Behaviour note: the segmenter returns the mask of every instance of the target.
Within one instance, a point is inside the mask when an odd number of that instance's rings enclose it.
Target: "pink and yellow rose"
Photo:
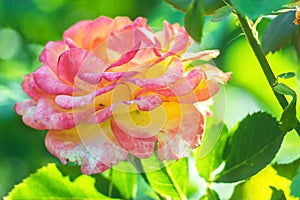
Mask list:
[[[194,60],[200,60],[207,61],[218,56],[218,50],[208,50],[195,53],[186,51],[191,44],[191,40],[185,30],[177,24],[171,25],[165,21],[163,30],[155,32],[147,25],[146,19],[139,17],[132,22],[128,17],[119,17],[112,19],[105,17],[100,17],[95,20],[82,21],[74,25],[65,32],[62,41],[48,43],[41,54],[40,59],[43,65],[31,74],[25,75],[22,87],[31,100],[20,102],[15,105],[15,110],[18,114],[23,116],[24,123],[33,128],[41,130],[49,130],[45,142],[48,150],[65,164],[67,161],[76,162],[81,165],[82,172],[88,174],[100,173],[117,164],[121,160],[126,160],[129,154],[133,155],[139,158],[148,158],[155,152],[160,160],[176,160],[187,155],[188,148],[194,148],[200,145],[205,123],[205,118],[210,114],[208,107],[205,103],[219,90],[218,82],[225,83],[230,78],[228,74],[207,63],[195,67],[190,63]],[[194,106],[198,102],[204,102],[201,108]]]

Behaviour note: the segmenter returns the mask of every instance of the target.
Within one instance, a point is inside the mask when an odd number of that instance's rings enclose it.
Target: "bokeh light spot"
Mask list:
[[[16,55],[20,48],[20,45],[21,41],[19,33],[11,29],[10,29],[5,28],[0,30],[0,42],[1,40],[0,47],[0,59],[6,60],[10,59]]]

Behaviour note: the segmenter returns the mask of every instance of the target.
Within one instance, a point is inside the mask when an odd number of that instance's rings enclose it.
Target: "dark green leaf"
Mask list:
[[[223,0],[204,0],[205,14],[206,15],[210,15],[214,14],[215,11],[223,6],[225,6],[226,5]]]
[[[213,16],[212,16],[210,20],[213,22],[219,22],[223,20],[228,16],[231,14],[232,10],[233,10],[231,6],[224,6],[222,7],[217,10],[216,11]]]
[[[276,170],[278,175],[282,176],[288,179],[292,179],[297,173],[297,170],[300,164],[300,158],[296,160],[291,163],[285,164],[278,164],[276,163],[271,166]]]
[[[95,181],[92,177],[85,175],[78,176],[74,181],[70,181],[69,177],[64,177],[60,171],[57,168],[55,164],[48,164],[47,166],[43,167],[36,172],[25,179],[10,192],[7,199],[71,199],[112,199],[98,192],[94,185]]]
[[[203,0],[194,0],[187,11],[184,18],[184,25],[186,30],[189,34],[196,42],[200,43],[202,36],[202,32],[204,20],[204,7]]]
[[[95,174],[91,176],[94,177],[96,182],[95,181],[95,185],[99,192],[107,196],[110,196],[114,198],[122,198],[122,196],[118,190],[113,184],[111,189],[111,184],[112,184],[110,179],[102,174]]]
[[[300,32],[297,32],[294,39],[293,39],[292,43],[295,49],[297,54],[298,60],[300,60]],[[298,72],[298,79],[300,75],[299,74]]]
[[[57,169],[61,172],[63,176],[67,176],[69,177],[71,181],[73,181],[77,178],[82,175],[82,173],[80,169],[80,167],[81,166],[77,165],[71,163],[66,164],[68,165],[56,164]]]
[[[287,45],[287,43],[291,41],[294,36],[299,28],[293,23],[293,21],[295,17],[295,12],[288,12],[278,16],[274,19],[271,22],[263,34],[262,41],[262,47],[264,54],[271,52],[273,53],[283,48]]]
[[[285,95],[289,95],[293,97],[293,98],[295,102],[296,94],[291,88],[290,88],[286,85],[282,83],[280,83],[276,85],[273,88],[277,93]]]
[[[186,12],[188,9],[190,5],[193,0],[164,0],[169,4],[170,4],[175,8],[184,12]]]
[[[225,124],[221,122],[213,125],[212,124],[208,130],[204,135],[203,141],[202,145],[198,149],[196,159],[196,165],[199,175],[204,178],[208,182],[213,180],[212,174],[214,170],[218,168],[222,162],[223,161],[222,156],[223,150],[227,140],[228,134],[228,130]],[[203,157],[201,155],[207,145],[211,146],[213,147],[208,154]]]
[[[286,199],[285,195],[283,191],[279,189],[279,190],[272,186],[269,187],[272,189],[272,193],[271,200],[286,200]]]
[[[183,158],[169,165],[163,163],[159,161],[157,157],[153,155],[153,156],[147,159],[141,160],[143,167],[146,172],[146,176],[153,190],[160,194],[160,195],[170,197],[174,199],[186,199],[185,195],[187,187],[189,177],[188,172],[188,162],[186,158]]]
[[[213,190],[208,188],[205,195],[200,198],[200,200],[218,200],[220,199],[218,194],[217,192]]]
[[[297,76],[296,75],[294,72],[287,72],[282,74],[281,74],[277,76],[278,78],[287,79]]]
[[[297,126],[298,122],[298,120],[296,116],[296,103],[297,97],[295,92],[290,88],[286,85],[282,83],[279,83],[273,87],[273,90],[280,94],[293,96],[292,97],[292,101],[286,107],[283,112],[280,120],[281,124],[280,125],[280,130],[284,132],[286,132],[290,131]]]
[[[298,171],[296,176],[292,179],[291,190],[291,195],[295,196],[296,197],[300,197],[300,166],[298,166]]]
[[[229,150],[225,158],[225,166],[221,173],[216,176],[216,182],[234,182],[238,181],[243,180],[255,174],[266,166],[274,157],[279,149],[283,139],[284,134],[280,132],[277,120],[270,115],[266,113],[259,112],[248,116],[238,125],[236,130],[230,134]]]
[[[274,1],[270,0],[231,0],[231,2],[238,11],[239,12],[244,15],[248,16],[251,19],[255,19],[260,16],[268,14],[272,13],[271,12],[281,8],[284,5],[289,3],[293,1],[294,0],[278,0]]]

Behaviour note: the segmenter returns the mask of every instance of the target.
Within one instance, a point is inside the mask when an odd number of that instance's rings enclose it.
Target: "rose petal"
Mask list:
[[[153,110],[153,109],[162,104],[162,99],[157,95],[151,95],[147,96],[142,96],[138,97],[134,100],[130,101],[120,101],[113,104],[102,109],[97,111],[91,115],[88,119],[88,123],[90,124],[95,123],[101,123],[105,121],[111,117],[113,110],[117,104],[122,103],[126,105],[130,105],[134,103],[136,103],[137,106],[140,110],[145,111]]]
[[[174,159],[177,160],[183,157],[187,154],[189,148],[199,145],[199,140],[202,136],[204,129],[204,119],[200,112],[192,105],[188,104],[180,104],[172,102],[173,103],[164,103],[163,105],[166,110],[168,116],[168,120],[166,120],[166,124],[163,128],[159,135],[157,135],[158,141],[158,156],[160,160],[170,160]]]
[[[123,131],[119,127],[113,118],[111,121],[111,127],[113,132],[120,143],[128,152],[134,155],[139,158],[147,158],[151,156],[154,150],[156,139],[153,135],[153,137],[143,138],[133,137],[127,134]]]
[[[173,96],[178,97],[186,95],[192,92],[197,86],[204,77],[205,75],[203,72],[197,69],[192,69],[187,75],[187,76],[178,81],[174,84],[173,84],[168,88],[164,88],[156,90],[154,91],[165,96]]]
[[[90,116],[87,121],[89,123],[87,124],[101,123],[105,121],[111,117],[113,109],[114,108],[116,104],[113,104],[113,105],[106,107],[98,111],[97,111]]]
[[[45,141],[47,149],[54,155],[59,158],[62,163],[66,165],[67,161],[75,162],[81,165],[81,169],[83,173],[91,175],[97,173],[101,173],[111,167],[112,164],[117,164],[119,160],[125,160],[127,157],[127,153],[119,147],[117,141],[108,125],[104,124],[104,128],[100,127],[100,129],[98,125],[91,126],[93,125],[79,127],[78,129],[74,129],[59,131],[49,131],[46,137]],[[85,134],[81,134],[82,131]]]
[[[179,53],[183,51],[188,47],[190,43],[190,39],[188,34],[185,30],[185,29],[179,26],[179,24],[175,24],[173,25],[172,26],[172,30],[174,35],[173,37],[174,43],[171,48],[167,54],[172,55]]]
[[[200,68],[204,70],[206,74],[208,80],[211,79],[213,79],[221,83],[226,83],[229,79],[230,81],[230,78],[231,72],[229,72],[225,73],[218,68],[209,64],[203,64],[205,65],[201,65]]]
[[[170,25],[168,22],[164,22],[164,29],[165,37],[163,41],[163,47],[166,49],[162,49],[163,51],[168,50],[168,52],[161,57],[157,62],[161,62],[162,61],[168,57],[183,52],[188,47],[190,43],[190,39],[186,31],[181,27],[177,24]]]
[[[130,18],[122,16],[119,16],[114,19],[112,25],[111,23],[111,27],[114,31],[115,30],[121,29],[128,26],[132,24],[132,20],[131,22]]]
[[[14,107],[15,112],[19,115],[25,115],[28,111],[29,110],[34,107],[36,106],[35,102],[31,100],[26,100],[28,101],[18,102],[16,103]]]
[[[89,51],[91,51],[102,42],[107,38],[110,33],[112,29],[110,27],[113,22],[114,21],[110,18],[104,17],[102,16],[88,24],[85,28],[84,35],[82,40],[82,44],[83,48]]]
[[[86,50],[77,48],[73,48],[62,53],[59,59],[58,64],[57,74],[59,78],[67,83],[74,85],[74,79],[82,65],[84,61],[88,56],[89,54]]]
[[[147,111],[142,111],[137,108],[136,104],[125,104],[124,102],[116,104],[113,110],[112,114],[114,121],[120,129],[128,135],[130,135],[133,137],[144,138],[148,138],[156,135],[162,128],[167,118],[163,107],[159,106],[151,110]]]
[[[89,73],[91,72],[83,73],[79,73],[78,77],[83,80],[91,84],[98,84],[101,82],[102,78],[105,78],[107,81],[112,82],[119,80],[124,77],[124,79],[127,79],[136,75],[139,72],[131,71],[129,72],[99,72]]]
[[[134,47],[137,43],[141,43],[141,48],[145,48],[154,47],[155,39],[153,34],[151,30],[147,24],[147,20],[145,18],[139,17],[132,23],[128,23],[128,25],[123,27],[119,29],[114,29],[111,33],[108,39],[108,49],[117,53],[117,55],[119,54],[123,54],[127,52]]]
[[[32,74],[28,74],[23,77],[24,79],[22,83],[22,88],[26,94],[30,97],[35,100],[37,100],[41,98],[45,98],[43,97],[48,96],[50,97],[50,95],[41,90],[37,84],[36,83],[34,79]]]
[[[120,66],[127,63],[133,59],[136,54],[139,50],[139,48],[141,44],[141,42],[137,42],[139,43],[135,43],[137,44],[133,46],[131,50],[127,52],[123,55],[122,55],[120,59],[119,59],[108,67],[108,69],[110,69],[114,67]]]
[[[152,110],[158,106],[162,104],[162,100],[159,95],[150,95],[148,96],[141,96],[137,97],[134,101],[136,103],[138,108],[143,111],[147,111]]]
[[[85,106],[91,104],[95,98],[95,97],[100,96],[100,95],[112,90],[115,88],[116,84],[112,84],[105,87],[103,87],[96,91],[92,93],[82,96],[73,96],[63,95],[59,95],[55,98],[55,102],[62,108],[66,109],[70,109]]]
[[[70,27],[69,29],[65,31],[63,37],[65,41],[69,39],[71,39],[74,44],[76,44],[77,47],[82,47],[82,40],[84,36],[85,29],[91,22],[92,24],[92,20],[83,20]]]
[[[218,83],[214,80],[202,80],[198,86],[190,93],[186,95],[178,97],[176,97],[179,102],[182,103],[187,103],[192,104],[198,102],[204,101],[209,99],[210,98],[218,92],[220,88]],[[171,100],[170,97],[169,100]]]
[[[28,103],[24,104],[21,103],[16,105],[16,111],[23,115],[23,119],[24,123],[33,128],[40,130],[48,129],[49,130],[60,130],[69,129],[74,127],[87,117],[88,114],[92,111],[88,109],[71,112],[61,111],[54,109],[54,103],[50,100],[40,99],[37,104],[38,105],[33,105]],[[28,108],[25,111],[24,108]]]
[[[170,64],[167,71],[164,74],[157,78],[147,79],[144,78],[140,79],[129,79],[129,81],[141,87],[149,89],[158,89],[166,87],[174,83],[183,77],[183,66],[180,60],[178,59],[173,59],[173,60]],[[160,73],[161,70],[159,69],[156,73]],[[160,68],[162,67],[160,65],[156,65]]]
[[[40,56],[40,62],[41,62],[51,68],[55,74],[57,71],[57,65],[60,54],[66,50],[67,50],[67,48],[63,41],[59,42],[48,42],[45,47]]]
[[[208,50],[204,51],[201,51],[196,53],[190,52],[186,52],[180,56],[183,58],[181,59],[183,63],[184,62],[186,61],[201,60],[208,61],[212,59],[212,58],[216,58],[219,54],[219,50]]]
[[[69,86],[57,79],[56,75],[54,74],[53,73],[47,66],[43,65],[43,66],[39,68],[34,72],[33,73],[33,77],[37,85],[45,92],[49,94],[57,95],[62,94],[72,94],[73,90],[73,88]]]

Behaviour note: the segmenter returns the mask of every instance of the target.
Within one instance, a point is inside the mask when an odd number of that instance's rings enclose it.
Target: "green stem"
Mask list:
[[[112,197],[113,185],[113,168],[110,169],[110,175],[109,173],[110,179],[110,180],[108,192],[108,196],[111,197]]]
[[[259,42],[254,35],[248,20],[240,14],[236,12],[241,27],[256,57],[264,73],[265,77],[266,77],[271,88],[272,88],[276,80],[276,78],[264,54],[259,43]],[[288,102],[284,95],[279,94],[273,90],[272,90],[282,108],[284,109],[288,104]],[[300,124],[298,119],[297,125],[295,129],[297,132],[300,137]]]

